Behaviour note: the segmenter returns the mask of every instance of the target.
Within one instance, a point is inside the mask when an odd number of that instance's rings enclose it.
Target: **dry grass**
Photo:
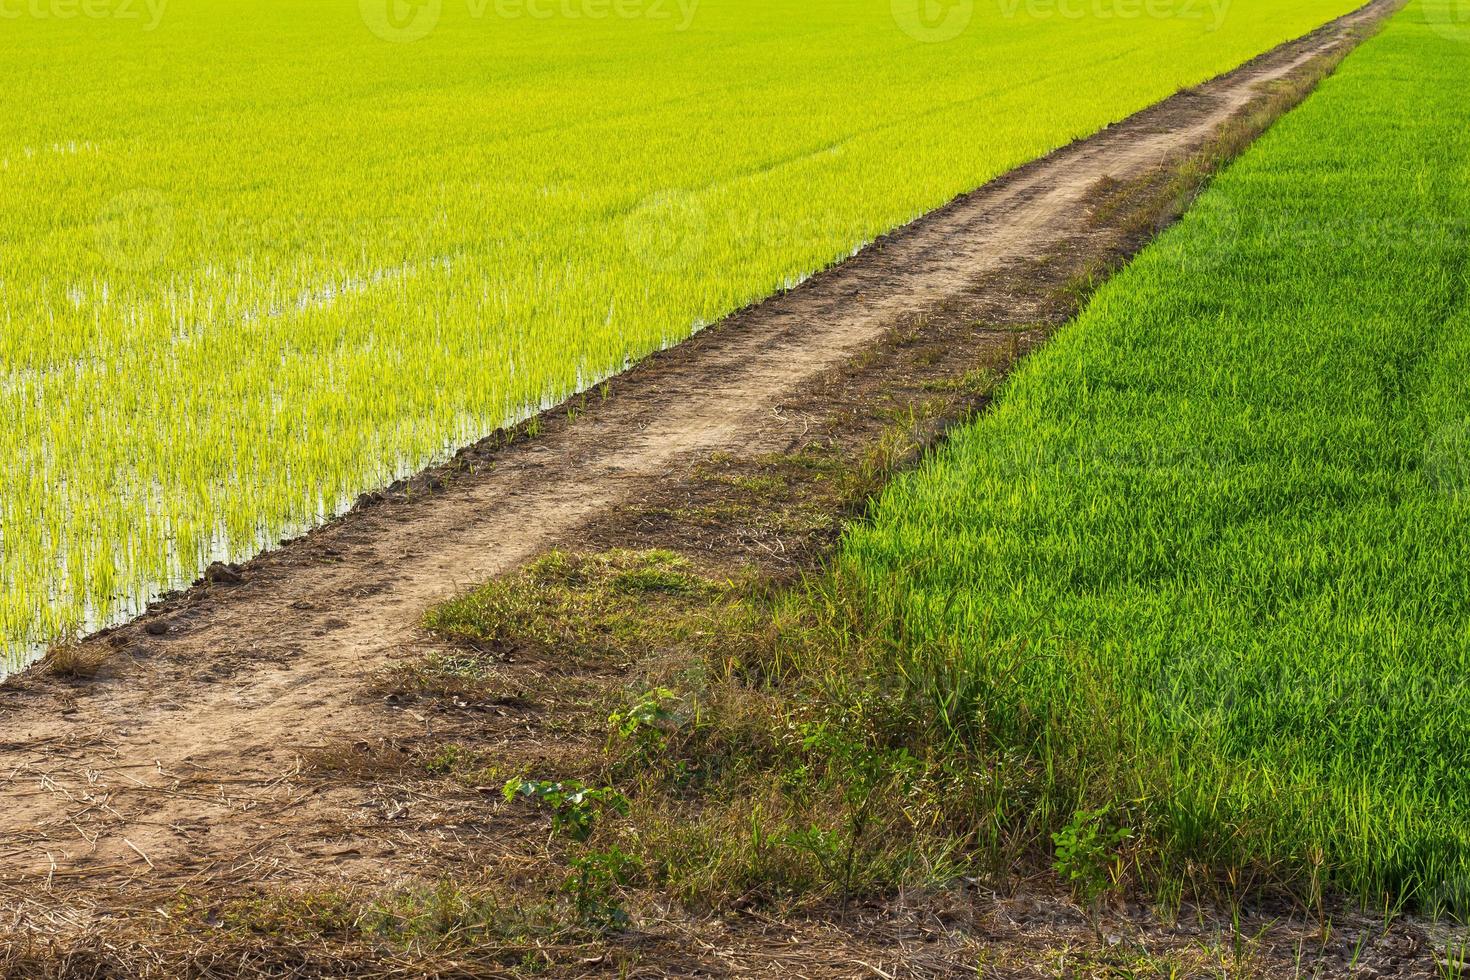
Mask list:
[[[374,740],[345,738],[317,746],[303,747],[300,751],[303,767],[314,772],[335,774],[361,780],[378,780],[402,772],[413,763],[412,751],[405,744],[385,739]]]
[[[101,644],[66,644],[54,647],[48,652],[40,668],[52,676],[75,680],[88,680],[97,678],[112,661],[115,653],[111,648]]]
[[[518,706],[526,703],[525,696],[503,667],[502,659],[468,648],[448,652],[435,650],[395,664],[375,675],[368,686],[369,693],[382,697],[390,703],[404,703],[420,698],[444,700],[460,708],[495,706]]]

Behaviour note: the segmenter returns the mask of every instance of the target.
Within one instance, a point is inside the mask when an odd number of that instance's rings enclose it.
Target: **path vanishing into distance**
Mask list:
[[[490,465],[445,481],[428,494],[391,495],[244,567],[242,582],[218,581],[167,601],[139,622],[85,642],[111,658],[99,678],[75,683],[36,674],[0,690],[0,919],[77,924],[125,892],[189,889],[219,878],[330,880],[335,873],[371,877],[372,853],[302,843],[293,828],[327,823],[351,798],[300,780],[302,749],[383,732],[386,712],[361,694],[365,678],[421,639],[418,623],[428,607],[553,547],[577,548],[586,528],[601,515],[675,485],[712,454],[783,452],[803,423],[782,413],[783,398],[879,343],[899,323],[938,309],[980,312],[986,308],[986,283],[1000,274],[1064,253],[1098,231],[1094,202],[1101,184],[1138,179],[1203,146],[1242,109],[1307,62],[1354,43],[1364,29],[1399,7],[1393,0],[1375,3],[1250,63],[1007,175],[890,235],[790,292],[748,309],[633,370],[574,422],[493,452]],[[432,724],[420,716],[391,724]]]

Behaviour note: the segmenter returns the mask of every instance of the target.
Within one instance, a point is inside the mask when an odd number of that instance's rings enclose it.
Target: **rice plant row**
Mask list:
[[[161,590],[193,580],[211,560],[244,558],[343,510],[355,498],[597,381],[748,302],[773,293],[956,194],[1345,12],[1356,0],[1092,3],[1080,18],[1047,3],[955,4],[936,20],[924,4],[735,0],[563,3],[242,0],[66,5],[41,1],[1,22],[6,93],[0,138],[0,660],[134,613]]]
[[[945,716],[949,731],[988,757],[1027,759],[1048,776],[1055,813],[1103,807],[1171,867],[1206,876],[1227,869],[1300,887],[1304,896],[1332,881],[1374,903],[1404,900],[1437,913],[1470,913],[1470,437],[1470,104],[1470,45],[1451,0],[1416,0],[1215,183],[1190,214],[1098,294],[1083,315],[1012,379],[994,412],[960,432],[935,461],[889,488],[869,525],[848,540],[843,561],[900,611],[912,661],[904,673]]]

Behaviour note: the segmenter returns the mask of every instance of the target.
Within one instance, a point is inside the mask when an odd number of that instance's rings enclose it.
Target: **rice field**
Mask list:
[[[684,338],[739,306],[782,289],[950,197],[1351,9],[1355,0],[1105,3],[1080,18],[1037,3],[959,4],[937,19],[927,5],[773,0],[621,0],[617,3],[352,2],[103,0],[82,5],[30,2],[0,23],[7,92],[0,139],[0,664],[22,662],[45,644],[132,616],[161,591],[194,580],[211,560],[239,560],[344,511],[360,492],[389,483]]]
[[[844,562],[903,623],[907,662],[898,672],[983,757],[1030,759],[1049,777],[1055,813],[1104,807],[1191,878],[1215,868],[1247,869],[1250,880],[1332,883],[1381,909],[1401,899],[1433,913],[1470,914],[1470,499],[1470,115],[1470,50],[1449,0],[1416,0],[1216,181],[1187,217],[1098,293],[1080,318],[1016,374],[992,413],[963,430],[933,462],[893,485],[845,545]]]

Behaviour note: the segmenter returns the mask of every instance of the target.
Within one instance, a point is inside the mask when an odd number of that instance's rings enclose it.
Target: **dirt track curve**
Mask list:
[[[425,607],[553,546],[575,546],[590,520],[682,475],[713,452],[780,452],[792,441],[792,423],[777,411],[784,395],[877,343],[899,318],[974,301],[978,283],[1020,259],[1046,257],[1089,232],[1088,196],[1104,177],[1128,181],[1199,145],[1273,81],[1349,38],[1393,7],[1379,0],[1353,15],[960,198],[793,291],[742,312],[620,382],[613,399],[577,422],[497,452],[492,468],[448,482],[439,492],[365,508],[249,566],[242,584],[220,584],[173,601],[140,623],[87,642],[117,651],[104,676],[79,686],[38,678],[0,691],[0,883],[8,896],[69,882],[103,890],[138,879],[178,888],[201,882],[269,837],[271,815],[286,807],[328,812],[342,801],[294,782],[301,747],[368,730],[377,723],[356,696],[364,677],[412,640]],[[319,852],[301,860],[330,863],[334,856]]]

